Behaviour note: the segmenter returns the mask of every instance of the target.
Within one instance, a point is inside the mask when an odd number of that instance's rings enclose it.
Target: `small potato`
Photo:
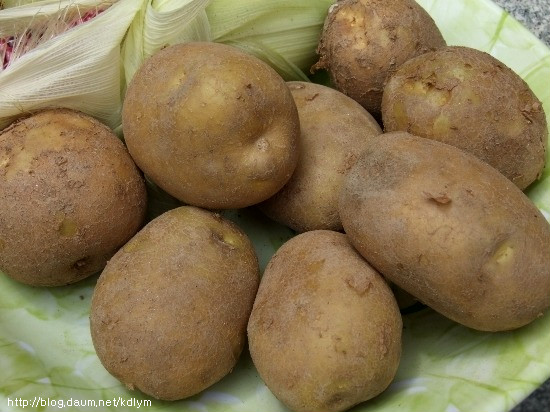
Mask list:
[[[342,411],[379,394],[388,386],[396,374],[401,352],[402,319],[393,294],[385,281],[353,248],[344,234],[328,231],[310,231],[289,240],[276,252],[266,269],[260,285],[248,326],[249,347],[253,361],[261,377],[275,396],[295,412],[321,412]]]
[[[0,271],[20,282],[35,286],[58,286],[73,283],[100,271],[118,248],[137,232],[145,216],[147,198],[144,181],[123,144],[111,130],[93,118],[71,110],[58,109],[42,111],[16,122],[0,132]]]
[[[298,109],[301,131],[298,164],[289,182],[275,195],[260,205],[261,210],[271,218],[299,232],[318,229],[337,230],[342,229],[337,207],[340,188],[344,176],[355,162],[365,142],[371,137],[382,133],[381,128],[371,115],[354,100],[335,90],[321,85],[303,82],[289,82],[288,84]]]
[[[256,256],[250,240],[237,226],[213,213],[190,206],[184,206],[165,213],[152,221],[129,241],[110,261],[101,275],[93,294],[90,319],[92,340],[98,356],[105,368],[130,389],[136,388],[149,395],[162,400],[175,400],[189,397],[212,385],[230,372],[237,362],[246,340],[246,327],[259,282],[259,270]]]
[[[161,50],[144,63],[130,83],[123,106],[123,130],[129,150],[139,167],[159,186],[171,195],[188,204],[213,209],[241,208],[258,203],[272,196],[287,182],[294,170],[298,157],[299,119],[291,94],[283,79],[264,62],[233,47],[221,44],[196,42],[174,45]]]
[[[486,53],[467,47],[447,47],[417,57],[405,63],[389,79],[383,95],[382,112],[385,131],[405,131],[418,136],[433,139],[455,146],[472,154],[493,166],[523,190],[540,176],[544,166],[548,141],[548,130],[542,104],[519,76],[495,58]]]
[[[401,64],[411,58],[447,45],[435,23],[428,13],[415,0],[342,0],[335,3],[329,10],[317,50],[320,60],[312,69],[327,69],[334,87],[358,102],[374,116],[379,116],[385,81]]]
[[[363,256],[388,279],[443,315],[471,328],[486,331],[500,331],[518,328],[541,316],[550,305],[550,225],[523,192],[496,170],[473,156],[452,146],[399,131],[374,137],[346,178],[341,194],[339,208],[344,228],[352,243]]]

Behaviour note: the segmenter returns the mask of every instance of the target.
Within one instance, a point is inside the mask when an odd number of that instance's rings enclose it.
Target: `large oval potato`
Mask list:
[[[287,182],[295,168],[298,157],[299,120],[295,104],[283,79],[266,63],[233,47],[215,43],[192,42],[168,47],[149,58],[140,68],[130,83],[123,106],[123,129],[128,149],[138,165],[154,182],[171,195],[188,204],[213,209],[240,208],[258,203],[272,196]]]
[[[129,241],[110,261],[101,275],[93,294],[90,319],[93,343],[99,358],[107,370],[131,389],[136,388],[158,399],[175,400],[192,396],[216,382],[231,371],[238,359],[246,340],[246,326],[259,282],[259,267],[253,247],[247,236],[234,224],[213,213],[189,206],[184,206],[165,213],[152,221]]]
[[[389,79],[383,93],[382,112],[385,132],[405,131],[418,136],[433,139],[455,146],[472,154],[493,166],[523,190],[540,176],[544,167],[548,142],[548,132],[544,110],[541,103],[521,77],[489,54],[470,48],[452,46],[419,56],[404,63]]]
[[[383,91],[386,80],[400,65],[411,58],[447,45],[441,33],[430,15],[415,0],[341,0],[332,5],[326,18],[317,51],[320,56],[319,61],[312,69],[326,69],[335,88],[357,101],[373,115],[379,116]]]
[[[116,251],[139,230],[145,215],[147,196],[143,179],[123,144],[111,130],[90,116],[66,109],[53,109],[39,112],[18,121],[0,132],[0,270],[17,281],[34,286],[58,286],[73,283],[100,271]]]
[[[496,170],[473,156],[452,146],[400,132],[394,132],[374,138],[347,176],[340,196],[340,213],[345,231],[361,254],[387,278],[445,316],[471,328],[487,331],[511,330],[527,324],[542,314],[550,305],[550,225],[523,192]]]
[[[260,285],[248,326],[249,346],[253,361],[261,377],[275,396],[295,412],[320,412],[341,411],[377,395],[387,387],[394,377],[400,360],[402,321],[396,301],[387,283],[357,252],[342,233],[321,230],[306,232],[291,239],[279,249],[268,264]]]
[[[298,163],[292,176],[285,186],[272,197],[260,205],[261,210],[271,218],[299,232],[323,229],[341,231],[342,227],[338,213],[338,196],[344,176],[357,159],[365,142],[371,137],[382,133],[381,128],[373,117],[360,105],[352,99],[334,89],[313,83],[299,82],[287,82],[297,107],[299,115],[301,132],[299,141],[300,151]]]

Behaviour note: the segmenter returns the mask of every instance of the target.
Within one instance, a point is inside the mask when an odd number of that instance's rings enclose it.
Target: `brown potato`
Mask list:
[[[123,106],[123,130],[129,150],[138,165],[154,182],[171,195],[186,203],[212,209],[240,208],[261,202],[276,193],[290,178],[298,158],[299,119],[291,94],[282,78],[264,62],[233,47],[220,44],[199,42],[174,45],[160,51],[145,62],[130,83]]]
[[[412,295],[389,281],[387,281],[396,299],[399,309],[404,313],[413,309],[418,306],[423,306],[418,301],[418,299]]]
[[[0,132],[0,270],[17,281],[34,286],[56,286],[70,284],[100,271],[118,248],[137,232],[144,218],[147,200],[144,181],[124,146],[112,131],[94,119],[81,113],[63,109],[42,111],[16,122]]]
[[[379,116],[384,85],[387,77],[393,73],[402,63],[415,56],[447,45],[435,23],[426,11],[413,0],[340,0],[329,9],[317,51],[320,56],[319,62],[312,69],[327,69],[334,87],[357,101],[373,115]]]
[[[389,79],[383,95],[382,113],[385,131],[402,131],[447,143],[467,151],[493,166],[516,184],[520,189],[524,189],[541,175],[545,163],[548,140],[548,132],[545,115],[541,103],[521,78],[498,60],[486,53],[466,47],[448,47],[418,57],[407,62]]]
[[[344,176],[359,155],[364,144],[369,138],[382,133],[380,126],[368,112],[354,100],[335,90],[318,84],[302,82],[289,82],[288,84],[298,109],[301,131],[298,164],[289,182],[275,195],[260,205],[261,210],[269,217],[299,232],[318,229],[337,230],[342,229],[337,206],[340,187]]]
[[[486,331],[510,330],[527,324],[543,314],[550,305],[550,225],[523,192],[496,170],[473,156],[452,146],[399,131],[374,137],[346,178],[340,197],[340,214],[345,230],[353,244],[362,255],[389,280],[445,316],[471,328]]]
[[[152,221],[129,241],[110,261],[101,275],[93,294],[90,319],[92,339],[99,358],[107,370],[131,389],[137,389],[158,399],[173,400],[189,397],[212,385],[232,370],[240,355],[246,340],[246,326],[259,282],[258,261],[251,243],[246,235],[234,224],[216,214],[190,206],[184,206],[167,212]]]
[[[279,249],[268,264],[260,285],[248,326],[249,348],[254,363],[261,377],[275,396],[295,412],[320,412],[341,411],[381,393],[394,378],[400,360],[402,321],[396,301],[387,283],[353,248],[344,234],[330,231],[311,231],[292,238]]]

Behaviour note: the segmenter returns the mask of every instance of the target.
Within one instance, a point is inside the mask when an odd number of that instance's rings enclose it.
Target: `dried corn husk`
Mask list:
[[[3,10],[0,14],[0,39],[15,35],[19,39],[24,39],[25,30],[46,33],[37,39],[32,48],[10,63],[0,74],[0,130],[22,114],[48,107],[66,107],[85,112],[114,128],[120,123],[121,91],[121,72],[120,43],[142,2],[134,0],[120,0],[114,3],[92,0],[83,0],[77,4],[71,1],[49,0]],[[91,20],[58,33],[52,28],[57,27],[64,16],[82,12],[92,7],[100,7],[106,9]]]

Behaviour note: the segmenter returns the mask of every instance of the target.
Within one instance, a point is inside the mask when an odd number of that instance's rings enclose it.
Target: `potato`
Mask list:
[[[261,202],[276,193],[289,179],[296,165],[298,157],[299,119],[291,94],[282,78],[264,62],[233,47],[220,44],[196,42],[170,46],[160,51],[145,62],[130,83],[123,106],[123,130],[129,150],[138,165],[154,182],[171,195],[188,204],[214,209],[240,208]]]
[[[90,321],[92,338],[98,357],[109,372],[131,389],[137,389],[158,399],[175,400],[192,396],[213,384],[230,372],[237,362],[246,340],[246,327],[259,282],[259,271],[257,258],[248,237],[235,225],[216,214],[190,206],[183,206],[167,212],[152,221],[129,241],[109,262],[99,279],[92,298]]]
[[[382,133],[381,128],[371,115],[354,100],[335,90],[318,84],[302,82],[288,82],[289,86],[298,110],[301,130],[299,145],[300,156],[294,173],[288,183],[275,195],[260,205],[261,210],[269,217],[299,232],[318,229],[341,230],[342,226],[339,219],[337,203],[341,183],[345,174],[354,163],[360,152],[363,144],[368,138]]]
[[[320,412],[341,411],[381,393],[394,378],[400,360],[401,348],[402,320],[393,294],[385,281],[353,248],[344,234],[322,230],[308,232],[297,236],[285,243],[270,260],[261,282],[248,325],[249,348],[254,363],[261,377],[275,396],[295,412]]]
[[[144,181],[124,146],[112,131],[94,119],[81,113],[63,109],[41,111],[16,122],[0,132],[0,270],[17,281],[34,286],[56,286],[70,284],[100,271],[109,259],[140,227],[145,214],[147,199]]]
[[[327,69],[334,87],[357,101],[373,115],[379,116],[383,90],[386,78],[408,59],[444,46],[446,43],[434,21],[424,9],[413,0],[340,0],[330,8],[324,25],[317,51],[320,56],[318,63],[313,66],[312,70]]]
[[[407,62],[390,78],[384,91],[382,109],[385,131],[406,131],[412,134],[440,141],[467,151],[490,164],[515,183],[520,189],[524,189],[541,175],[545,163],[548,140],[548,131],[544,112],[541,103],[521,78],[510,69],[489,54],[467,47],[448,47],[418,57]]]
[[[368,147],[346,177],[341,194],[339,208],[344,228],[352,243],[367,260],[388,279],[443,315],[470,328],[486,331],[498,331],[514,329],[527,324],[543,314],[550,305],[550,225],[523,192],[496,170],[473,156],[452,146],[400,132],[394,132],[371,139]]]
[[[418,302],[418,299],[389,281],[386,279],[394,295],[399,308],[402,313],[406,313],[414,309],[419,306],[422,307],[423,305]]]

